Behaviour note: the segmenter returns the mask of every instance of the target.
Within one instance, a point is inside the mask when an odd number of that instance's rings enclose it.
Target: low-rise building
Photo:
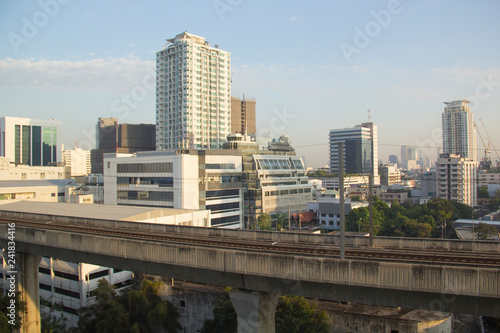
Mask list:
[[[61,179],[65,179],[70,178],[70,171],[69,167],[59,166],[32,166],[20,164],[16,165],[8,157],[0,157],[0,180],[38,180]]]
[[[57,316],[61,314],[68,319],[68,324],[75,327],[79,319],[77,308],[90,306],[96,300],[91,292],[97,288],[98,280],[103,278],[117,287],[117,292],[130,285],[133,278],[132,272],[119,269],[83,263],[69,262],[43,256],[39,266],[39,281],[40,297],[62,305],[62,311],[53,314]],[[206,210],[185,210],[144,207],[132,207],[109,205],[83,205],[71,203],[21,201],[0,205],[0,218],[11,218],[15,216],[19,218],[32,218],[45,216],[53,221],[64,220],[68,218],[75,218],[100,219],[118,221],[165,224],[210,227],[210,212]],[[6,289],[8,276],[6,272],[11,271],[4,259],[0,257],[0,282]]]
[[[51,180],[16,180],[0,181],[0,203],[15,200],[24,200],[29,199],[34,201],[55,202],[66,202],[66,188],[75,185],[75,181],[70,179],[53,179]]]

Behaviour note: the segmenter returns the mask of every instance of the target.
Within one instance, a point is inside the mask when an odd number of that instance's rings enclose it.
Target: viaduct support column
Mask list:
[[[18,283],[18,290],[21,294],[19,299],[26,304],[26,313],[22,315],[21,322],[21,333],[37,333],[41,332],[40,307],[39,287],[38,270],[41,258],[41,256],[39,255],[23,253],[16,253],[16,264]]]
[[[278,300],[278,294],[272,294],[242,290],[232,289],[230,292],[230,297],[237,314],[237,321],[238,333],[275,333],[275,313]]]

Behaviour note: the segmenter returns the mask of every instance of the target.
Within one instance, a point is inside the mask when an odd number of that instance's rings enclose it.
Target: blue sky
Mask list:
[[[251,96],[257,98],[257,127],[260,135],[275,137],[285,133],[309,166],[322,166],[328,162],[328,134],[330,129],[350,127],[368,120],[368,108],[379,130],[380,157],[384,162],[391,153],[400,154],[400,145],[422,146],[433,160],[441,143],[441,115],[445,101],[469,98],[476,120],[483,119],[496,147],[500,149],[500,0],[471,1],[457,0],[430,1],[420,0],[363,1],[359,0],[313,1],[209,0],[197,1],[155,1],[1,0],[0,8],[0,115],[60,119],[63,123],[62,143],[71,148],[77,140],[82,148],[92,148],[95,123],[99,117],[118,117],[121,123],[155,123],[154,56],[165,44],[165,40],[183,31],[202,36],[232,54],[232,94]],[[478,137],[478,149],[484,148]]]

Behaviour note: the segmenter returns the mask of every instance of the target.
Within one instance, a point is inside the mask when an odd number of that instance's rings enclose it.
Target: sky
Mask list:
[[[487,137],[479,118],[483,121],[495,148],[500,149],[500,0],[384,0],[380,1],[348,0],[315,1],[207,0],[161,1],[103,0],[0,0],[0,116],[17,116],[46,119],[55,118],[63,122],[61,139],[66,148],[73,148],[76,142],[82,149],[92,149],[94,145],[95,125],[99,117],[118,117],[119,123],[155,123],[155,58],[168,39],[184,31],[204,37],[209,43],[231,53],[232,94],[241,98],[244,94],[257,100],[257,135],[272,138],[288,135],[299,156],[304,156],[307,166],[320,167],[328,163],[328,136],[330,130],[351,127],[372,120],[378,127],[379,157],[385,164],[390,154],[400,155],[402,145],[419,147],[434,161],[441,146],[441,116],[445,101],[468,99],[481,134],[486,141]],[[479,158],[483,156],[484,147],[478,135]]]

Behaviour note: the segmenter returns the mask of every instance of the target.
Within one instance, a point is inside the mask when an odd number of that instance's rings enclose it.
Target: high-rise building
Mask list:
[[[221,147],[230,131],[231,125],[231,82],[230,53],[219,49],[217,45],[211,48],[204,38],[189,33],[183,32],[168,40],[164,48],[156,54],[156,150],[173,150],[181,148],[217,149]]]
[[[33,166],[45,166],[60,161],[60,149],[58,145],[59,138],[61,134],[61,122],[54,119],[45,120],[28,118],[12,117],[0,117],[0,156],[7,157],[16,164],[23,164]]]
[[[236,97],[231,97],[231,133],[250,134],[256,133],[256,100],[247,98],[240,99]]]
[[[330,168],[332,172],[339,172],[339,164],[338,143],[344,142],[344,170],[346,174],[373,174],[374,178],[378,176],[378,144],[377,125],[370,122],[359,125],[352,128],[338,129],[330,131],[329,145],[330,155]]]
[[[404,162],[410,160],[418,160],[419,158],[418,150],[414,147],[406,146],[402,146],[401,149],[401,162]]]
[[[476,135],[474,125],[473,115],[468,105],[471,102],[467,100],[457,100],[450,102],[444,102],[446,106],[442,115],[443,143],[443,153],[452,154],[457,154],[466,159],[473,161],[477,161],[476,140]]]
[[[72,177],[79,176],[83,176],[89,174],[91,171],[91,150],[84,150],[78,147],[74,148],[76,149],[70,150],[62,150],[62,161],[64,166],[70,166],[70,172]]]
[[[139,151],[155,151],[155,124],[118,124],[117,118],[99,118],[96,128],[96,149],[92,150],[91,155],[92,166],[91,170],[93,173],[103,174],[103,153],[112,153],[127,154]]]
[[[445,153],[440,155],[436,165],[437,175],[437,197],[455,201],[474,207],[476,204],[477,199],[476,162],[463,157],[457,154],[451,154]]]

